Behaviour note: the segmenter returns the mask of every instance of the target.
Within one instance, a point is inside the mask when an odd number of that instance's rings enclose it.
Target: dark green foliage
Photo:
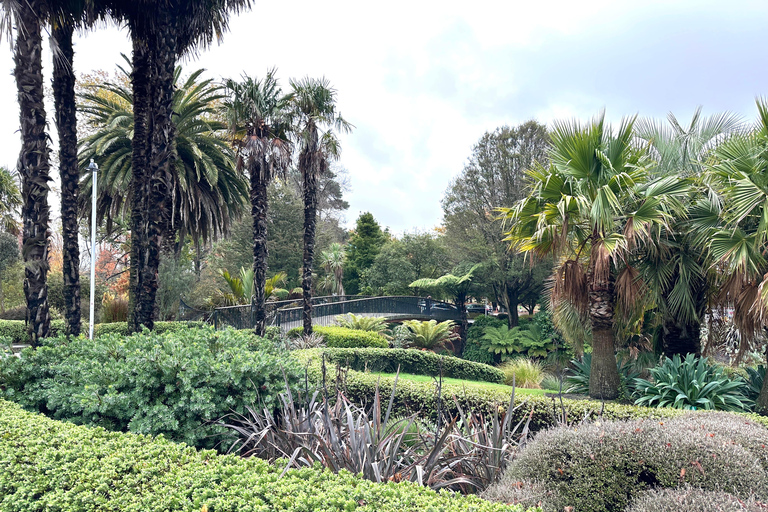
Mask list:
[[[752,498],[744,500],[733,495],[719,491],[709,491],[691,487],[677,489],[657,489],[644,492],[627,508],[625,512],[714,512],[764,512],[768,507],[768,502],[762,502]]]
[[[276,394],[284,388],[283,368],[292,386],[297,381],[300,370],[296,362],[288,358],[251,350],[254,335],[249,331],[215,331],[211,328],[172,330],[163,334],[147,331],[127,337],[120,333],[103,334],[94,342],[82,337],[69,339],[63,337],[49,339],[38,350],[26,349],[20,357],[0,359],[0,384],[4,397],[17,402],[29,410],[44,412],[56,418],[80,424],[97,425],[113,430],[165,436],[176,441],[183,441],[193,446],[211,448],[222,438],[214,436],[226,430],[209,423],[233,410],[243,412],[248,404],[262,403],[267,409],[276,406]]]
[[[481,315],[476,318],[470,327],[467,332],[467,341],[461,358],[468,360],[481,363],[490,364],[494,363],[493,355],[481,346],[481,339],[484,335],[487,327],[500,327],[507,323],[492,316]]]
[[[746,368],[747,376],[745,383],[745,388],[743,389],[743,393],[749,401],[756,401],[762,388],[766,373],[766,367],[760,364],[757,368],[749,367]]]
[[[439,494],[427,488],[408,483],[374,484],[344,471],[336,474],[317,468],[290,470],[281,477],[282,469],[255,458],[245,459],[233,456],[220,456],[208,451],[201,452],[164,440],[71,425],[26,412],[7,402],[0,402],[0,458],[3,470],[0,474],[0,512],[43,510],[150,512],[172,511],[197,512],[208,510],[212,512],[401,512],[417,510],[451,512],[523,512],[523,508],[490,503],[475,497],[466,497],[456,494]]]
[[[434,376],[439,376],[441,363],[443,376],[460,379],[500,383],[504,383],[504,373],[497,368],[487,365],[468,361],[451,356],[440,356],[432,352],[409,349],[329,349],[322,350],[328,360],[348,367],[354,370],[391,373],[395,373],[399,366],[401,373]]]
[[[326,347],[335,348],[387,348],[389,345],[385,338],[375,332],[350,329],[334,326],[315,326],[312,331],[324,337]],[[303,326],[289,330],[287,334],[288,338],[293,338],[300,337],[303,333]]]
[[[361,281],[364,272],[373,265],[375,259],[385,242],[387,237],[376,220],[370,212],[365,212],[358,217],[355,229],[349,240],[347,250],[347,263],[344,269],[344,281],[347,294],[354,295],[360,293]]]
[[[0,336],[8,336],[12,338],[14,343],[28,343],[29,339],[26,333],[26,328],[23,321],[13,320],[0,320]],[[185,330],[189,328],[195,328],[204,326],[204,322],[155,322],[155,328],[154,332],[159,334],[169,332],[176,332]],[[98,337],[110,334],[119,334],[125,336],[129,335],[128,327],[126,322],[115,322],[117,323],[99,324],[94,325],[94,337]],[[65,326],[63,320],[53,320],[51,323],[51,334],[53,338],[64,334]],[[87,334],[86,329],[83,334]]]
[[[688,354],[683,361],[677,353],[672,359],[667,358],[660,366],[650,369],[652,380],[635,379],[636,391],[640,395],[635,404],[656,407],[670,407],[684,409],[699,409],[736,411],[749,410],[751,403],[742,393],[744,382],[739,376],[733,379],[728,377],[720,366],[710,366],[705,358],[697,358],[695,354]]]
[[[690,485],[713,491],[724,491],[745,499],[754,495],[763,499],[768,496],[768,474],[750,447],[743,444],[751,442],[742,435],[731,436],[728,427],[744,424],[744,418],[733,415],[721,415],[715,419],[724,426],[715,432],[698,420],[707,415],[689,415],[667,421],[604,422],[582,425],[577,428],[561,427],[540,433],[516,458],[499,486],[509,487],[519,480],[537,481],[554,494],[544,502],[544,511],[562,511],[565,507],[594,512],[621,512],[640,492],[653,487],[668,488]],[[752,424],[751,428],[764,438],[768,433],[764,427]]]
[[[569,372],[565,379],[564,387],[568,393],[589,394],[589,384],[591,372],[591,354],[584,354],[581,360],[572,360]],[[624,361],[620,358],[617,358],[617,367],[620,379],[620,398],[628,400],[634,396],[637,391],[636,387],[640,372],[637,371],[634,364],[630,361]]]
[[[518,354],[522,354],[531,357],[546,357],[549,351],[554,349],[554,345],[551,339],[546,339],[541,337],[535,324],[530,323],[526,326],[520,326],[510,329],[505,325],[498,327],[488,327],[481,339],[481,346],[492,354],[500,357],[503,362]]]

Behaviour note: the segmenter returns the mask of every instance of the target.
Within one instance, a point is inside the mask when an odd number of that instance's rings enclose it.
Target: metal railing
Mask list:
[[[312,311],[313,325],[333,325],[336,316],[351,313],[358,315],[383,317],[389,319],[422,318],[440,320],[460,320],[460,314],[457,308],[451,304],[426,298],[409,296],[364,297],[358,296],[330,296],[312,298]],[[276,325],[286,330],[303,325],[303,307],[301,299],[284,301],[273,301],[266,304],[267,325]],[[213,322],[216,327],[232,326],[239,329],[254,327],[254,311],[251,305],[218,308],[214,311]]]

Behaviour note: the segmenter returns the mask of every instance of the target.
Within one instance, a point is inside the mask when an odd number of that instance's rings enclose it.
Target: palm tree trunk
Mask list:
[[[49,208],[47,199],[49,187],[49,152],[47,141],[41,54],[42,48],[41,24],[38,14],[44,11],[38,0],[18,2],[16,13],[17,34],[14,52],[14,73],[17,85],[22,145],[17,169],[22,179],[23,256],[25,263],[25,277],[23,285],[27,304],[26,318],[32,346],[37,346],[40,339],[50,335],[50,318],[47,283],[49,236]]]
[[[55,25],[52,35],[62,55],[54,59],[53,72],[53,89],[56,114],[56,123],[59,136],[59,169],[61,180],[61,205],[63,248],[63,293],[66,324],[66,334],[78,336],[81,330],[81,309],[79,267],[78,218],[77,214],[79,190],[79,174],[77,158],[77,128],[75,86],[75,78],[73,70],[73,61],[74,55],[72,43],[73,25],[67,22]]]
[[[316,127],[311,126],[309,130],[309,140],[308,149],[302,152],[299,162],[303,178],[304,220],[302,275],[303,314],[303,323],[304,335],[312,334],[312,306],[311,302],[312,272],[313,263],[316,225],[317,197],[317,181],[322,169],[323,162],[321,160],[322,156],[318,153],[318,135]]]
[[[253,299],[255,327],[255,333],[259,336],[264,336],[266,325],[265,292],[268,256],[267,237],[267,215],[268,211],[267,188],[268,184],[266,162],[262,160],[250,168],[252,220],[253,218],[253,239],[254,299]]]
[[[456,305],[459,311],[460,316],[459,327],[459,339],[454,345],[454,353],[457,357],[461,357],[466,343],[468,327],[468,317],[466,307],[466,293],[459,293],[456,297]]]
[[[141,278],[141,294],[139,298],[145,326],[152,330],[156,314],[156,297],[159,284],[158,276],[161,251],[168,221],[171,215],[169,196],[173,188],[171,169],[175,153],[175,126],[172,119],[174,71],[176,62],[176,40],[174,18],[166,7],[159,9],[155,43],[152,54],[152,93],[153,97],[149,155],[149,200],[146,205],[147,244],[146,263]]]
[[[755,404],[755,412],[759,414],[764,416],[768,416],[768,374],[767,372],[764,378],[762,387]],[[766,367],[768,370],[768,345],[766,345],[765,352],[765,359]]]
[[[146,261],[146,226],[145,215],[147,194],[148,168],[149,114],[151,104],[150,95],[150,78],[151,72],[149,51],[147,41],[134,31],[133,38],[133,69],[131,77],[133,92],[134,126],[134,136],[132,142],[131,211],[131,243],[129,281],[129,310],[128,325],[130,333],[138,331],[145,320],[140,299],[142,287],[142,278]]]
[[[587,281],[589,289],[589,314],[593,332],[591,370],[589,388],[589,396],[596,399],[615,399],[619,393],[620,381],[615,354],[615,345],[613,329],[614,315],[614,278],[609,269],[604,277],[598,276],[595,270],[594,258],[587,273]]]
[[[684,356],[690,353],[699,354],[701,349],[700,342],[700,326],[699,322],[685,323],[680,322],[673,318],[666,318],[661,331],[664,354],[668,357],[672,358],[676,354]]]

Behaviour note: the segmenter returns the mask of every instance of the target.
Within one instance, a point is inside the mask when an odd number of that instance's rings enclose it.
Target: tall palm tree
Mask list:
[[[16,27],[14,46],[14,73],[18,94],[22,144],[17,171],[21,177],[23,203],[22,207],[23,241],[22,252],[25,264],[24,290],[27,303],[27,321],[31,344],[35,346],[50,333],[50,317],[47,287],[50,212],[47,199],[49,186],[49,151],[47,140],[41,55],[42,49],[42,26],[46,21],[49,13],[48,6],[43,0],[28,0],[21,2],[10,0],[2,0],[3,13],[2,30],[11,35],[11,25]]]
[[[322,252],[320,263],[324,268],[330,279],[330,292],[341,296],[345,295],[345,291],[343,285],[344,263],[346,254],[343,246],[339,243],[332,243],[327,250]]]
[[[637,296],[637,270],[627,263],[628,253],[641,242],[653,225],[665,222],[667,198],[685,192],[685,187],[673,176],[651,181],[648,167],[651,163],[645,152],[634,144],[634,118],[623,120],[615,133],[605,122],[603,112],[584,127],[577,122],[556,123],[551,135],[552,143],[549,153],[550,167],[537,165],[529,173],[532,188],[529,197],[502,211],[512,223],[509,239],[515,248],[541,256],[552,254],[561,261],[554,274],[553,302],[566,301],[574,305],[591,324],[593,353],[591,366],[590,397],[612,399],[618,396],[620,382],[616,364],[614,330],[616,320],[615,309],[617,303],[632,304]]]
[[[718,272],[726,279],[720,283],[722,291],[721,298],[734,306],[734,323],[739,328],[741,341],[740,354],[745,352],[768,324],[768,259],[765,254],[768,243],[768,101],[758,98],[757,105],[759,116],[758,123],[751,133],[732,137],[718,146],[714,152],[714,159],[708,164],[707,176],[708,182],[718,194],[711,210],[719,214],[719,226],[712,221],[702,224],[707,230],[708,246],[713,259],[718,265]],[[768,379],[764,379],[763,386],[756,402],[756,412],[768,416]],[[768,347],[765,355],[768,366]]]
[[[686,214],[673,216],[668,224],[656,226],[644,251],[638,257],[643,278],[654,297],[654,302],[660,313],[660,341],[665,355],[700,353],[700,327],[708,311],[707,300],[713,275],[708,270],[710,264],[706,247],[696,240],[702,231],[694,228],[696,220],[709,213],[709,203],[705,187],[699,186],[691,189],[691,195],[685,200]],[[657,164],[652,172],[656,176],[682,176],[699,183],[704,169],[704,165],[718,145],[731,135],[741,130],[742,122],[738,116],[728,113],[703,118],[700,107],[694,113],[688,126],[684,127],[672,113],[668,114],[668,124],[650,120],[639,121],[636,133],[649,146],[651,154]]]
[[[3,167],[0,167],[0,229],[15,235],[19,235],[19,229],[16,217],[19,208],[23,203],[21,194],[19,190],[16,178],[10,171]]]
[[[288,96],[283,95],[275,75],[275,70],[270,70],[262,81],[245,75],[240,83],[230,79],[226,83],[228,98],[225,105],[229,128],[238,156],[238,168],[246,170],[250,177],[251,214],[253,221],[253,266],[254,292],[253,296],[255,331],[258,336],[263,336],[266,328],[265,289],[267,277],[267,220],[268,208],[267,191],[269,183],[277,175],[284,175],[291,159],[292,147],[288,140],[290,125],[287,115]]]
[[[336,92],[325,78],[321,79],[304,78],[300,80],[291,80],[292,96],[290,107],[295,132],[294,136],[299,149],[299,170],[302,176],[304,207],[304,245],[302,266],[303,324],[304,333],[308,335],[312,333],[311,304],[312,270],[314,259],[314,250],[317,208],[317,186],[319,177],[327,173],[330,160],[339,159],[341,148],[337,133],[350,132],[353,126],[344,119],[336,109]]]
[[[231,151],[224,137],[226,124],[215,119],[223,96],[221,88],[215,85],[211,79],[201,80],[202,69],[194,72],[185,80],[181,80],[182,68],[178,66],[175,72],[174,123],[177,132],[176,147],[177,158],[172,169],[171,201],[174,206],[170,226],[166,227],[167,236],[183,240],[189,233],[196,244],[208,242],[227,233],[232,220],[239,217],[244,210],[247,184],[236,172]],[[86,116],[86,122],[97,130],[82,141],[79,157],[80,167],[84,169],[91,158],[101,162],[97,208],[97,220],[101,223],[106,217],[108,231],[113,231],[115,220],[122,224],[130,218],[133,191],[130,186],[132,175],[132,136],[135,130],[132,92],[128,85],[131,70],[120,68],[124,78],[116,82],[96,85],[80,96],[81,104],[80,109]],[[91,175],[84,176],[81,206],[84,215],[90,214]]]

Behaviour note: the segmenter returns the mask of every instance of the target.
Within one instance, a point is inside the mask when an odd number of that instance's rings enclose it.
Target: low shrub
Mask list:
[[[360,315],[356,315],[352,313],[348,313],[344,315],[338,315],[335,317],[335,321],[338,326],[352,329],[382,333],[387,329],[386,318],[382,317],[373,317]]]
[[[441,363],[443,376],[460,379],[498,383],[504,383],[504,373],[497,368],[484,364],[467,361],[451,356],[440,356],[431,352],[409,349],[339,349],[329,348],[322,351],[331,362],[343,365],[357,371],[367,370],[375,372],[395,373],[399,367],[402,373],[433,376],[439,375]]]
[[[467,331],[467,339],[461,358],[471,361],[488,364],[493,364],[494,360],[493,354],[482,346],[481,338],[485,335],[485,330],[489,327],[501,327],[507,323],[492,316],[487,316],[483,315],[476,318]]]
[[[199,451],[164,440],[66,424],[23,411],[13,404],[0,401],[0,511],[51,510],[150,512],[170,511],[199,512],[204,509],[213,512],[348,512],[399,512],[413,510],[453,512],[523,512],[523,507],[491,503],[473,496],[437,492],[411,483],[374,484],[342,470],[337,474],[316,467],[289,471],[281,475],[282,467],[273,466],[262,460],[218,455],[210,451]]]
[[[336,326],[313,326],[313,331],[322,336],[325,342],[326,346],[336,348],[388,348],[389,345],[385,338],[375,332],[350,329]],[[287,334],[288,338],[296,338],[303,335],[303,328],[300,327],[289,330]]]
[[[727,492],[746,500],[753,496],[763,499],[768,496],[768,474],[752,451],[741,444],[742,437],[728,435],[728,427],[744,422],[740,416],[721,415],[716,419],[725,426],[716,433],[700,426],[699,415],[689,415],[669,422],[648,420],[636,421],[601,422],[581,425],[577,428],[561,427],[539,433],[516,458],[494,492],[503,500],[503,489],[513,487],[517,481],[536,481],[553,493],[544,503],[544,511],[562,511],[566,507],[597,512],[621,512],[644,490],[655,488],[673,488],[689,485],[709,490]],[[765,429],[754,424],[756,430]]]
[[[244,412],[247,405],[258,404],[269,409],[275,407],[277,394],[285,388],[283,369],[291,386],[297,382],[301,369],[295,361],[285,356],[251,351],[254,335],[249,331],[214,331],[211,327],[159,334],[147,331],[126,337],[119,334],[106,335],[93,342],[85,338],[50,338],[40,348],[22,350],[20,358],[0,358],[0,389],[3,397],[17,402],[29,410],[44,412],[55,418],[82,424],[101,426],[113,430],[155,435],[162,434],[173,440],[204,448],[213,448],[227,430],[211,423],[232,410]]]
[[[706,358],[697,358],[695,354],[689,354],[682,361],[679,355],[666,359],[660,366],[650,369],[652,380],[634,378],[636,390],[640,397],[636,400],[636,404],[662,408],[667,407],[683,409],[698,409],[736,411],[749,410],[751,403],[743,394],[744,381],[739,377],[732,379],[725,375],[722,367],[709,365]]]
[[[407,326],[410,331],[407,338],[407,346],[434,351],[440,349],[449,349],[453,351],[453,342],[459,339],[459,335],[455,332],[456,325],[454,321],[448,320],[439,323],[435,320],[424,321],[414,320],[406,320],[402,323]]]
[[[591,354],[584,354],[580,360],[572,360],[570,368],[564,382],[564,388],[568,393],[589,394],[589,384],[591,373]],[[640,373],[635,369],[634,364],[630,361],[624,361],[620,358],[617,358],[617,367],[620,379],[620,398],[628,401],[634,396],[637,391],[636,387]]]
[[[655,489],[641,493],[626,510],[626,512],[714,512],[765,512],[768,508],[768,503],[759,501],[754,498],[741,499],[731,494],[713,491],[709,491],[698,488],[687,487],[678,489]]]
[[[27,331],[27,327],[24,321],[10,320],[0,320],[0,336],[7,336],[13,339],[13,343],[18,343],[20,344],[29,343],[29,337]],[[126,322],[117,322],[115,323],[96,324],[94,327],[94,337],[103,336],[109,334],[119,334],[125,336],[129,335],[128,327]],[[155,322],[155,332],[160,333],[180,331],[190,328],[194,328],[204,326],[205,322]],[[65,324],[64,320],[53,320],[51,323],[51,337],[57,337],[65,333]],[[86,321],[82,327],[82,332],[87,335],[88,331],[88,324]]]
[[[541,363],[528,358],[519,358],[509,361],[499,368],[503,371],[505,376],[504,383],[511,386],[514,382],[516,386],[523,388],[540,389],[542,380],[544,375]]]

